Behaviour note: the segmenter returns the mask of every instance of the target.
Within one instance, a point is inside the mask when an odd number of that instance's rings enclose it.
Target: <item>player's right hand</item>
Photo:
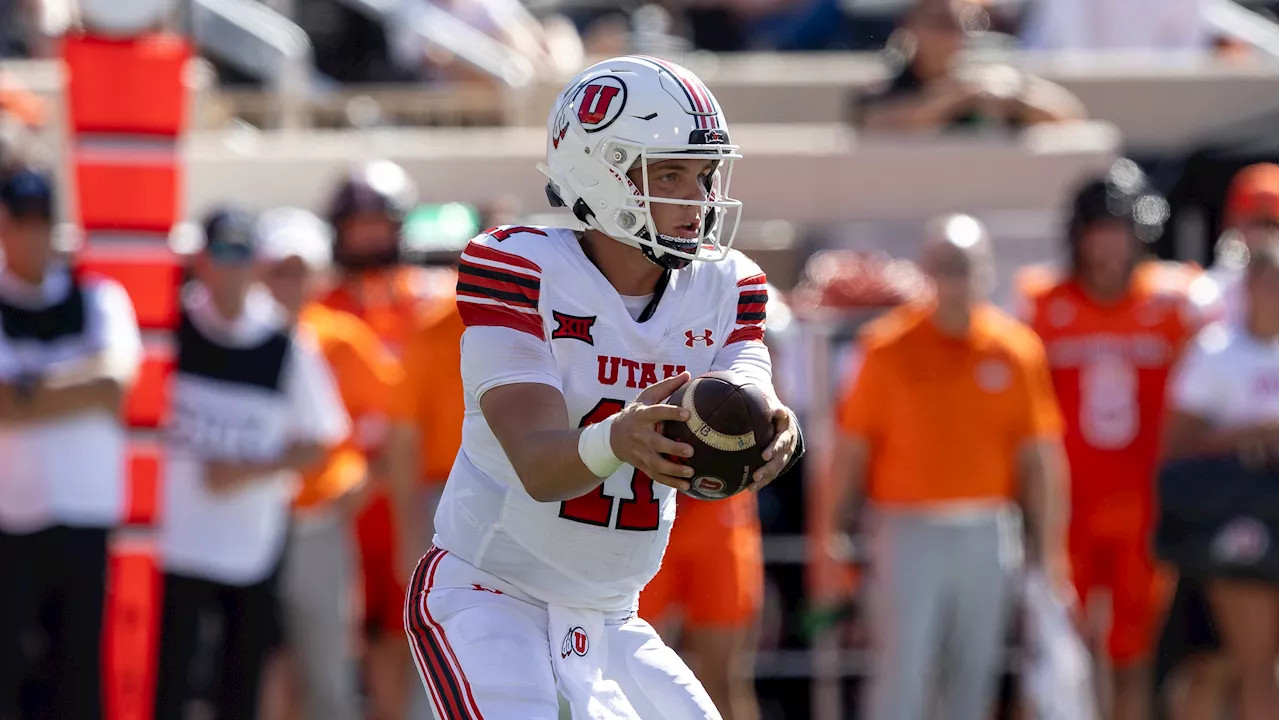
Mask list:
[[[668,455],[685,458],[693,456],[693,449],[690,445],[669,439],[659,432],[660,423],[666,420],[687,421],[688,411],[677,406],[665,404],[665,400],[692,378],[687,371],[646,388],[629,404],[615,415],[610,432],[611,448],[617,458],[641,471],[657,482],[682,491],[689,490],[693,468],[666,459]]]

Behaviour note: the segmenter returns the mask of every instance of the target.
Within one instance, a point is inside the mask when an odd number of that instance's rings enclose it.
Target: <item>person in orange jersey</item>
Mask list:
[[[333,257],[338,273],[336,286],[320,301],[328,307],[355,315],[371,326],[386,347],[398,360],[420,314],[434,304],[447,302],[454,280],[448,275],[406,265],[401,258],[403,221],[417,197],[413,182],[401,167],[386,160],[356,166],[340,183],[328,205],[328,219],[334,229]],[[375,715],[393,720],[402,719],[410,692],[410,670],[403,648],[403,613],[405,570],[399,566],[401,528],[396,517],[410,507],[409,490],[387,482],[392,467],[409,463],[416,450],[400,436],[389,436],[383,447],[376,449],[369,500],[358,516],[356,523],[364,581],[365,628],[367,641],[366,676]],[[406,517],[404,522],[420,522],[416,514]]]
[[[292,208],[281,208],[264,214],[259,220],[256,252],[264,266],[264,282],[290,317],[313,333],[336,379],[340,395],[353,422],[352,434],[340,445],[330,450],[320,466],[304,475],[294,503],[294,520],[283,572],[281,592],[287,643],[300,676],[300,693],[287,693],[287,716],[321,720],[356,720],[361,717],[355,668],[353,587],[357,571],[350,527],[368,477],[367,453],[382,442],[393,390],[402,380],[399,366],[370,327],[356,317],[314,302],[331,264],[331,230],[311,212]]]
[[[856,503],[865,494],[869,540],[868,613],[873,672],[862,716],[884,720],[918,720],[931,714],[933,700],[949,720],[987,720],[992,717],[1023,554],[1021,518],[1027,519],[1029,560],[1065,595],[1071,594],[1066,576],[1061,422],[1041,342],[1030,329],[986,301],[994,282],[994,260],[985,228],[974,217],[942,217],[930,226],[920,265],[935,285],[935,299],[898,308],[870,323],[861,339],[862,355],[855,379],[838,412],[839,443],[833,456],[833,473]]]
[[[704,501],[683,495],[677,496],[677,516],[660,571],[641,592],[638,615],[653,624],[665,640],[672,643],[678,633],[680,650],[725,720],[756,720],[760,713],[754,683],[757,633],[764,593],[764,560],[756,494],[744,492],[720,501]],[[766,343],[772,345],[779,320],[789,322],[790,313],[772,286],[768,286],[766,313]]]
[[[1068,543],[1074,583],[1085,614],[1087,638],[1100,665],[1111,670],[1097,673],[1102,714],[1121,720],[1149,718],[1151,691],[1150,658],[1169,590],[1150,549],[1154,526],[1154,479],[1168,375],[1186,343],[1204,322],[1215,296],[1195,297],[1192,289],[1200,271],[1180,264],[1142,261],[1142,244],[1155,238],[1168,212],[1164,200],[1150,190],[1140,169],[1129,160],[1120,160],[1103,177],[1086,182],[1073,197],[1067,226],[1068,268],[1060,274],[1042,268],[1019,273],[1023,312],[1046,346],[1055,389],[1066,421],[1066,448],[1071,471],[1071,518]]]

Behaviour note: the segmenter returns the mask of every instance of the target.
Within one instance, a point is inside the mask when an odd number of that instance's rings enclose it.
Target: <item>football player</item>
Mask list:
[[[337,271],[337,286],[321,301],[330,308],[354,315],[372,327],[397,361],[416,320],[433,305],[451,302],[452,277],[403,263],[402,223],[416,200],[416,188],[402,167],[384,159],[356,166],[340,183],[328,205],[328,219],[334,230],[333,260]],[[356,525],[364,582],[365,627],[367,644],[366,673],[373,706],[378,717],[403,718],[410,691],[411,672],[404,660],[400,637],[404,584],[408,568],[398,567],[400,537],[408,530],[396,522],[397,515],[410,505],[410,489],[395,484],[390,469],[407,465],[416,450],[402,435],[389,435],[385,421],[380,431],[371,423],[366,425],[360,443],[370,450],[372,482],[369,501],[357,516]]]
[[[753,491],[774,479],[803,451],[793,414],[773,397],[770,361],[763,341],[765,276],[753,262],[730,248],[742,203],[727,196],[730,171],[738,155],[716,100],[692,72],[662,60],[630,55],[587,68],[563,90],[549,114],[545,172],[551,204],[569,208],[585,228],[499,227],[471,241],[461,259],[456,297],[464,325],[461,367],[466,395],[462,445],[436,513],[436,539],[411,578],[404,619],[421,678],[439,718],[557,719],[557,692],[568,701],[574,718],[720,718],[719,712],[688,668],[635,613],[638,592],[658,570],[675,516],[675,493],[688,488],[692,469],[675,460],[691,457],[692,448],[659,435],[655,423],[688,420],[687,411],[663,402],[692,376],[730,369],[770,394],[776,434],[752,480]]]
[[[1022,309],[1045,344],[1055,389],[1065,418],[1067,453],[1071,471],[1071,518],[1068,541],[1072,575],[1096,653],[1110,663],[1110,700],[1100,700],[1105,715],[1119,720],[1148,718],[1150,699],[1149,659],[1167,593],[1150,548],[1154,526],[1153,476],[1158,451],[1167,378],[1186,344],[1204,323],[1213,305],[1208,298],[1194,298],[1190,290],[1200,271],[1181,264],[1144,260],[1142,247],[1156,236],[1169,211],[1163,199],[1149,189],[1142,171],[1132,161],[1120,160],[1101,178],[1085,183],[1073,198],[1067,231],[1069,267],[1059,275],[1023,271],[1018,283],[1028,302]]]

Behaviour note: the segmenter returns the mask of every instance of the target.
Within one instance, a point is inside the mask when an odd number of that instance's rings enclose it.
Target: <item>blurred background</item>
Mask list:
[[[1151,251],[1163,258],[1208,265],[1223,224],[1228,183],[1239,168],[1277,160],[1278,4],[1264,0],[990,0],[952,4],[889,0],[82,0],[0,0],[0,142],[6,163],[52,167],[59,191],[60,242],[130,281],[149,353],[126,415],[135,430],[131,516],[116,537],[121,564],[117,582],[155,583],[146,564],[128,566],[128,558],[144,557],[156,506],[154,430],[162,413],[170,274],[156,247],[183,253],[181,228],[216,204],[236,202],[258,210],[290,205],[322,212],[335,185],[354,163],[383,158],[403,166],[418,189],[404,244],[469,237],[497,206],[506,223],[573,224],[548,206],[535,164],[544,155],[546,114],[563,83],[591,62],[624,52],[657,55],[686,65],[717,95],[744,156],[730,191],[746,205],[736,246],[757,261],[791,306],[786,349],[778,354],[780,393],[805,421],[814,457],[832,440],[833,399],[845,372],[849,339],[897,296],[883,289],[856,298],[829,290],[833,251],[860,252],[858,264],[891,288],[896,258],[915,258],[925,221],[941,213],[971,213],[990,229],[998,266],[997,303],[1008,305],[1016,269],[1060,258],[1067,201],[1076,187],[1124,156],[1136,161],[1169,204]],[[808,512],[824,479],[813,461],[759,495],[766,579],[755,676],[762,717],[831,719],[855,716],[857,687],[868,670],[855,612],[812,602],[822,588],[845,587],[860,547],[852,537],[839,563],[818,557],[808,539],[825,532]],[[146,719],[148,669],[130,651],[116,650],[109,718]],[[144,603],[110,617],[120,648],[153,624]],[[966,102],[935,101],[944,85]]]

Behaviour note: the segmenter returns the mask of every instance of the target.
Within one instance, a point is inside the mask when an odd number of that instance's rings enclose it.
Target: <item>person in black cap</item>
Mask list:
[[[169,419],[166,428],[165,500],[159,542],[164,581],[164,604],[155,711],[156,720],[177,720],[200,688],[193,686],[192,660],[200,643],[202,619],[210,615],[220,618],[223,629],[215,674],[220,683],[210,692],[221,720],[246,720],[257,717],[262,671],[268,655],[281,640],[276,581],[284,553],[290,507],[300,471],[312,466],[349,434],[349,422],[330,372],[312,336],[295,326],[257,278],[254,256],[255,217],[242,209],[224,208],[211,213],[203,224],[205,243],[194,262],[195,280],[182,289],[176,368],[171,380]]]
[[[0,717],[15,717],[14,699],[27,662],[22,645],[23,634],[33,626],[42,605],[49,603],[50,656],[57,685],[45,716],[77,720],[102,718],[102,691],[99,665],[105,594],[108,534],[123,518],[126,433],[118,416],[122,401],[137,372],[142,350],[134,309],[125,290],[111,280],[75,276],[53,251],[51,231],[55,205],[51,179],[39,171],[21,168],[0,182],[0,245],[5,259],[0,275],[0,479],[0,574],[6,585],[0,593]]]

